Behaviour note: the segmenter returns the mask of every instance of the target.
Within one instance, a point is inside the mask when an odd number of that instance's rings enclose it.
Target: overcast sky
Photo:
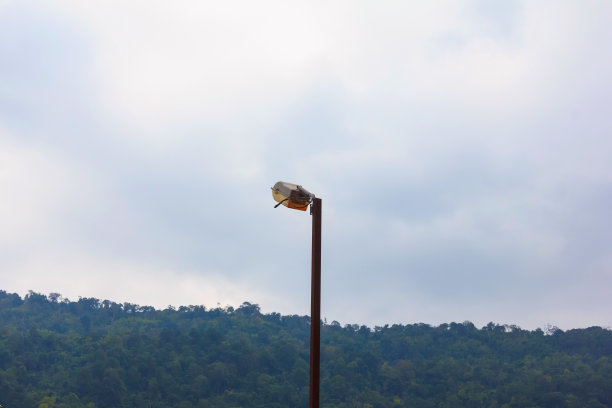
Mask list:
[[[299,183],[323,199],[322,316],[346,324],[439,323],[470,320],[480,327],[491,321],[531,329],[552,324],[564,329],[612,324],[612,2],[606,1],[220,1],[0,0],[0,289],[21,294],[57,292],[74,301],[80,296],[159,307],[202,304],[209,307],[258,303],[264,312],[309,315],[311,217],[305,213],[274,206],[269,186],[280,180]]]

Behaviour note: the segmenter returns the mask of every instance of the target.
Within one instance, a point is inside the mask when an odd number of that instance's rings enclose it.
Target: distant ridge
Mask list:
[[[54,293],[48,296],[32,292],[23,297],[0,290],[0,403],[5,407],[171,407],[188,408],[217,407],[288,407],[307,406],[309,317],[305,316],[283,316],[277,313],[262,314],[258,305],[245,302],[239,307],[208,309],[202,306],[184,306],[159,310],[152,307],[87,298],[71,302]],[[563,331],[556,328],[528,331],[518,327],[491,323],[478,330],[471,322],[442,324],[436,327],[421,323],[370,328],[357,325],[341,325],[335,321],[322,326],[322,346],[321,391],[322,405],[331,408],[368,407],[415,407],[476,406],[603,407],[612,406],[612,331],[598,327]]]

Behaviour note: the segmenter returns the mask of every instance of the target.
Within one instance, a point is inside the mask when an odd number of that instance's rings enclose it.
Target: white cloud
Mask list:
[[[23,146],[16,142],[15,137],[8,131],[0,128],[0,189],[2,196],[0,203],[0,241],[3,245],[25,245],[30,242],[46,238],[53,234],[55,218],[62,213],[69,199],[70,192],[74,187],[74,178],[69,167],[63,164],[61,156],[50,149],[38,146],[34,147]]]
[[[186,305],[203,305],[214,308],[219,304],[223,307],[227,305],[237,306],[249,299],[260,299],[265,297],[263,293],[257,290],[249,281],[226,277],[222,274],[210,271],[182,271],[165,267],[158,264],[119,262],[89,254],[74,252],[66,252],[66,247],[57,252],[53,250],[20,265],[19,274],[10,279],[10,283],[2,289],[24,294],[31,289],[45,294],[54,292],[61,293],[63,297],[75,300],[82,296],[153,306],[157,308],[164,308],[169,305],[177,306]]]
[[[271,104],[278,104],[300,86],[299,81],[308,74],[310,62],[318,57],[318,44],[322,41],[311,21],[307,7],[275,2],[255,5],[249,2],[205,3],[183,1],[170,3],[133,1],[129,3],[95,2],[84,4],[65,2],[64,7],[74,14],[77,19],[86,21],[97,41],[97,69],[108,107],[114,114],[146,130],[204,120],[211,121],[228,121],[249,111],[266,117]]]

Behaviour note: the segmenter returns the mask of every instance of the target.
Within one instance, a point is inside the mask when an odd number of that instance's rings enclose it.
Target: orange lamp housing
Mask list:
[[[279,181],[272,188],[272,193],[274,200],[278,202],[277,206],[281,204],[289,208],[305,211],[314,197],[314,195],[306,190],[302,187],[296,184]]]

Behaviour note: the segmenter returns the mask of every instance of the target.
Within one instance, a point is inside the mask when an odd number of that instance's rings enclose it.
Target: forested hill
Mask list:
[[[213,408],[234,407],[306,407],[308,403],[309,318],[302,316],[282,316],[276,313],[262,314],[256,304],[245,303],[238,308],[210,309],[194,306],[156,310],[127,303],[121,304],[89,298],[71,302],[56,294],[46,296],[31,292],[25,297],[0,291],[0,403],[4,408],[51,407],[142,407]],[[429,407],[612,407],[612,331],[596,327],[574,330],[529,331],[513,326],[491,324],[479,329],[469,322],[445,324],[435,327],[422,323],[371,328],[334,323],[322,325],[321,407],[328,408]]]

